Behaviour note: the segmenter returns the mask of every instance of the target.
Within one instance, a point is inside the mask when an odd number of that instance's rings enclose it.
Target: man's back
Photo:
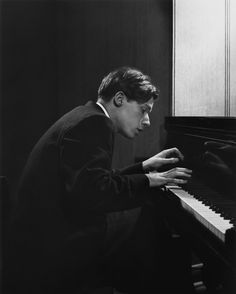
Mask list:
[[[86,105],[78,107],[66,114],[53,125],[41,138],[35,146],[30,155],[25,168],[23,174],[19,187],[17,203],[15,213],[11,224],[8,245],[6,249],[8,254],[6,260],[11,276],[11,283],[14,275],[21,280],[20,285],[23,282],[21,278],[27,276],[26,286],[30,281],[51,279],[53,284],[59,281],[52,281],[58,279],[52,271],[58,270],[58,276],[68,265],[68,272],[70,272],[69,268],[74,266],[75,262],[82,267],[95,257],[98,253],[99,243],[104,232],[104,218],[100,217],[99,223],[97,217],[94,221],[90,218],[90,223],[85,224],[79,214],[83,215],[83,207],[76,207],[76,217],[79,219],[75,222],[71,216],[71,213],[74,209],[71,205],[65,185],[65,175],[64,171],[66,164],[62,159],[62,155],[65,144],[70,145],[69,141],[65,139],[67,132],[77,132],[77,136],[81,141],[81,148],[75,150],[71,147],[69,151],[71,157],[83,164],[87,150],[83,143],[84,135],[87,139],[89,135],[84,133],[84,127],[79,130],[84,120],[89,121],[93,117],[98,117],[107,122],[108,120],[97,105],[91,102]],[[76,189],[77,197],[83,194],[83,190]],[[98,136],[103,130],[96,129],[96,124],[94,130]],[[91,134],[89,137],[93,140],[95,134]],[[46,282],[48,288],[50,281]],[[68,185],[74,185],[68,181]]]

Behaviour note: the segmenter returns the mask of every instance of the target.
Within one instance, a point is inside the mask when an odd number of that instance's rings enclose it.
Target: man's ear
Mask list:
[[[123,103],[125,98],[126,98],[125,94],[121,91],[120,91],[116,93],[113,98],[113,102],[116,107],[118,107],[122,106]]]

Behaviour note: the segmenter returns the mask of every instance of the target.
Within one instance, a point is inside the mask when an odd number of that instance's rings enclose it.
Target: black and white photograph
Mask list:
[[[0,293],[5,294],[236,294],[236,0],[0,0],[0,255]]]

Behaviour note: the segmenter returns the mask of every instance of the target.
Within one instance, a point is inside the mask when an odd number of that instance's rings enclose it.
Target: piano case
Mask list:
[[[178,147],[184,155],[184,160],[181,165],[189,168],[193,170],[193,175],[190,183],[176,189],[167,189],[163,196],[164,214],[173,228],[188,242],[192,249],[204,264],[204,281],[207,287],[208,293],[212,293],[231,294],[236,293],[236,265],[235,261],[236,251],[236,142],[236,118],[214,117],[167,117],[165,121],[165,126],[167,133],[167,139],[166,148]],[[210,210],[229,224],[220,235],[217,222],[213,227],[207,216],[201,215],[194,206],[194,198],[195,198],[198,204],[204,205],[208,211]],[[184,193],[189,194],[193,201],[193,205],[190,209],[186,209],[186,205],[178,195],[178,189]]]

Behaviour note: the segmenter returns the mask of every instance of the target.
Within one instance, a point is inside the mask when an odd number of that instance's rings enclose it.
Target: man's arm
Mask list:
[[[111,164],[113,148],[113,138],[114,132],[112,122],[107,118],[103,116],[94,116],[84,120],[81,124],[70,130],[64,135],[61,144],[61,166],[65,192],[67,205],[76,206],[80,209],[92,210],[111,211],[125,209],[136,206],[145,199],[145,192],[149,187],[149,182],[147,177],[143,174],[131,174],[125,175],[114,172],[111,168]]]

